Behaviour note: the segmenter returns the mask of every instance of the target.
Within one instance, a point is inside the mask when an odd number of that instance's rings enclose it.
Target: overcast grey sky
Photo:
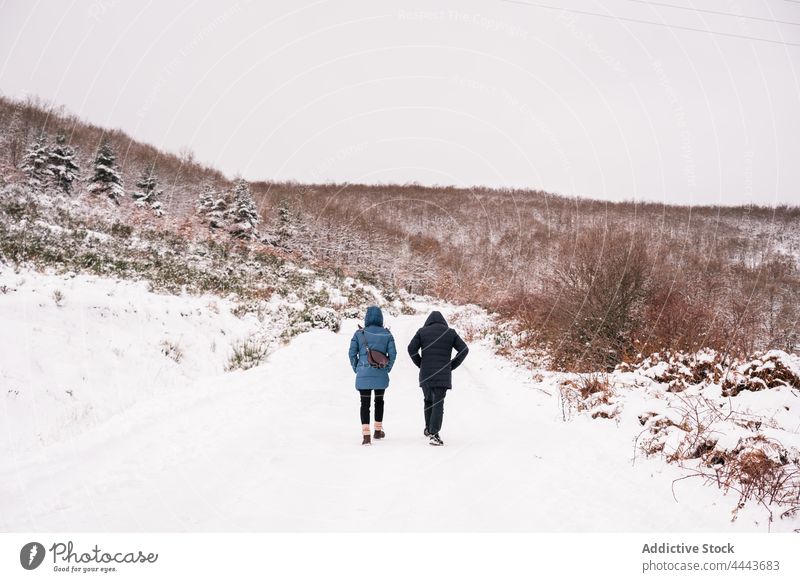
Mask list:
[[[228,173],[258,179],[514,186],[613,200],[632,199],[684,203],[800,203],[800,26],[775,21],[800,23],[800,3],[783,0],[664,0],[660,2],[567,0],[525,4],[496,0],[405,1],[359,0],[194,2],[12,0],[0,7],[0,92],[13,97],[36,94],[98,124],[120,128],[139,139],[174,152],[188,145],[198,158]],[[713,11],[747,15],[742,19]]]

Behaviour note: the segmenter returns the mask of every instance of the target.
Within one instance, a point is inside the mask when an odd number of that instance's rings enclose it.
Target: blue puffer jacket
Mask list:
[[[370,306],[367,310],[364,323],[364,330],[355,331],[350,343],[349,354],[350,365],[356,374],[355,388],[359,390],[372,389],[386,389],[389,384],[389,374],[396,360],[396,349],[394,339],[391,333],[383,327],[383,317],[381,309],[377,306]],[[389,363],[385,368],[374,368],[369,365],[366,345],[368,344],[370,349],[382,352],[388,355]]]

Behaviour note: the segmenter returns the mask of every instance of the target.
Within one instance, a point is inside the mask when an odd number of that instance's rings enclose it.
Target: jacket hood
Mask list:
[[[380,307],[374,305],[367,308],[364,323],[365,327],[372,326],[376,326],[383,327],[383,316]]]
[[[442,324],[446,326],[447,323],[441,312],[437,311],[432,311],[426,320],[424,325],[427,326],[433,324]]]

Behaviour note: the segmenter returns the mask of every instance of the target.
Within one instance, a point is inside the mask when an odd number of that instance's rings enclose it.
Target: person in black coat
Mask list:
[[[443,403],[447,390],[452,388],[451,372],[463,362],[470,349],[456,331],[448,326],[444,317],[439,311],[433,311],[428,317],[423,327],[417,331],[408,346],[408,352],[415,365],[420,368],[419,381],[424,397],[425,436],[429,437],[431,445],[441,446],[443,443],[439,435],[443,418]],[[453,349],[458,353],[451,359]]]

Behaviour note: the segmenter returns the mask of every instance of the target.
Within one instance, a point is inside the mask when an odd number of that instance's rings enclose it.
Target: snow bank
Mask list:
[[[591,383],[586,375],[561,381],[562,402],[594,418],[614,418],[618,424],[636,430],[635,449],[646,456],[659,456],[688,470],[687,475],[695,475],[727,491],[732,489],[739,497],[734,514],[750,500],[770,509],[770,517],[793,517],[800,508],[800,357],[777,350],[757,355],[749,361],[737,364],[725,361],[720,354],[705,349],[695,354],[669,353],[654,354],[635,364],[622,365],[605,379],[605,386],[596,390],[585,390]]]
[[[238,339],[256,333],[264,324],[250,313],[240,318],[233,314],[235,303],[212,296],[181,296],[157,294],[147,291],[147,284],[118,281],[85,275],[56,275],[2,268],[0,272],[0,335],[4,347],[0,352],[0,380],[4,409],[0,449],[29,447],[36,443],[45,443],[72,435],[144,399],[165,393],[202,377],[222,373],[230,356],[231,344]]]

